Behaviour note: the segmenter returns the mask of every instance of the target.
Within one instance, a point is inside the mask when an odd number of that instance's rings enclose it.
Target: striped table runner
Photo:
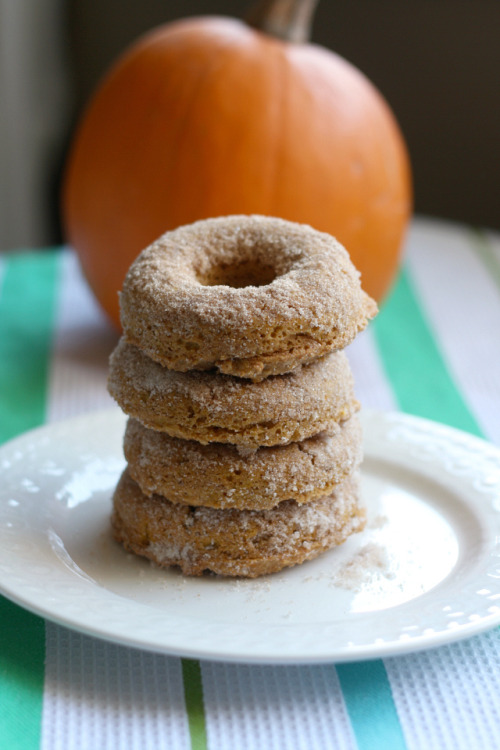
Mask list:
[[[417,654],[352,664],[291,667],[253,666],[203,662],[156,655],[99,641],[47,622],[0,598],[0,749],[88,750],[235,749],[373,750],[498,748],[500,744],[500,637],[497,629],[456,644]],[[359,397],[365,406],[380,409],[398,409],[446,423],[500,443],[500,237],[493,233],[427,219],[413,221],[400,278],[376,321],[349,349]],[[6,253],[0,258],[0,442],[38,425],[112,405],[105,388],[108,355],[117,340],[82,281],[74,255],[66,250]]]

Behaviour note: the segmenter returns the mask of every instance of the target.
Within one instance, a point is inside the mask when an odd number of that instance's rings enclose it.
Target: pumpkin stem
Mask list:
[[[250,11],[245,20],[250,26],[270,35],[291,42],[305,43],[310,39],[313,15],[319,0],[260,0]]]

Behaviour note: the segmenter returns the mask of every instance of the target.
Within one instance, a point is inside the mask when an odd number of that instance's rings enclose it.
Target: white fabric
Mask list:
[[[333,666],[295,667],[262,667],[203,663],[203,681],[209,746],[213,748],[244,748],[248,750],[261,750],[265,748],[292,748],[296,750],[310,750],[315,747],[324,750],[351,750],[355,747],[336,672]]]
[[[111,407],[114,403],[106,390],[107,364],[109,355],[117,341],[117,336],[97,305],[88,287],[83,281],[80,269],[75,254],[66,253],[62,260],[60,295],[57,306],[55,331],[50,375],[47,414],[47,422],[57,421],[94,410]]]
[[[442,750],[447,747],[456,750],[486,750],[500,747],[500,695],[498,681],[500,670],[500,632],[496,629],[485,634],[462,642],[421,653],[386,660],[386,665],[398,711],[410,750]]]
[[[161,656],[96,640],[48,623],[46,633],[46,667],[42,743],[42,750],[131,750],[189,749],[190,744],[180,663],[178,659]]]
[[[390,411],[397,408],[396,400],[384,372],[374,341],[373,329],[369,328],[360,334],[346,350],[354,377],[356,393],[365,408]]]

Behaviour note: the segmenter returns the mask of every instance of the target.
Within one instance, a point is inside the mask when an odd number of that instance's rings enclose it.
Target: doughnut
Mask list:
[[[216,442],[258,447],[296,442],[329,429],[333,424],[346,420],[360,408],[354,395],[353,379],[345,352],[336,352],[288,374],[270,377],[260,382],[237,378],[214,371],[190,371],[185,373],[167,369],[151,359],[139,349],[122,338],[110,358],[108,390],[126,414],[139,420],[144,426],[168,433],[172,436],[204,443]]]
[[[377,312],[376,304],[361,288],[360,277],[347,252],[335,239],[308,226],[265,216],[230,216],[204,220],[167,232],[138,256],[127,273],[120,296],[121,320],[125,338],[156,361],[171,369],[179,371],[217,369],[223,373],[258,380],[270,375],[288,372],[329,352],[344,348]]]
[[[168,498],[171,502],[197,506],[262,510],[274,507],[283,500],[293,499],[298,503],[307,502],[321,495],[328,494],[359,466],[362,457],[361,426],[357,415],[344,422],[333,425],[330,430],[297,443],[273,447],[261,447],[247,455],[234,446],[217,443],[203,445],[191,440],[184,440],[146,428],[132,417],[128,420],[124,438],[124,452],[130,474],[145,495],[158,494]]]
[[[292,500],[287,500],[268,510],[256,510],[218,509],[173,503],[159,495],[145,496],[125,469],[115,489],[111,522],[114,538],[130,551],[147,558],[160,566],[178,566],[185,575],[200,575],[207,571],[226,576],[242,576],[251,578],[275,572],[313,558],[328,549],[343,542],[351,534],[362,529],[365,522],[365,513],[358,503],[358,477],[350,477],[331,494],[301,505]]]

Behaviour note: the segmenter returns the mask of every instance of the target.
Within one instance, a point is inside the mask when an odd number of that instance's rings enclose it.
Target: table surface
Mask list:
[[[91,638],[31,614],[0,597],[0,746],[21,749],[190,748],[340,749],[419,748],[487,749],[500,747],[500,634],[497,628],[465,640],[418,653],[357,663],[287,666],[216,663],[155,654]],[[500,446],[500,236],[493,232],[417,216],[411,225],[399,278],[375,322],[348,348],[358,396],[364,407],[412,413],[468,431]],[[0,254],[0,442],[37,426],[113,405],[106,391],[107,359],[118,339],[85,286],[74,254],[65,249]]]

